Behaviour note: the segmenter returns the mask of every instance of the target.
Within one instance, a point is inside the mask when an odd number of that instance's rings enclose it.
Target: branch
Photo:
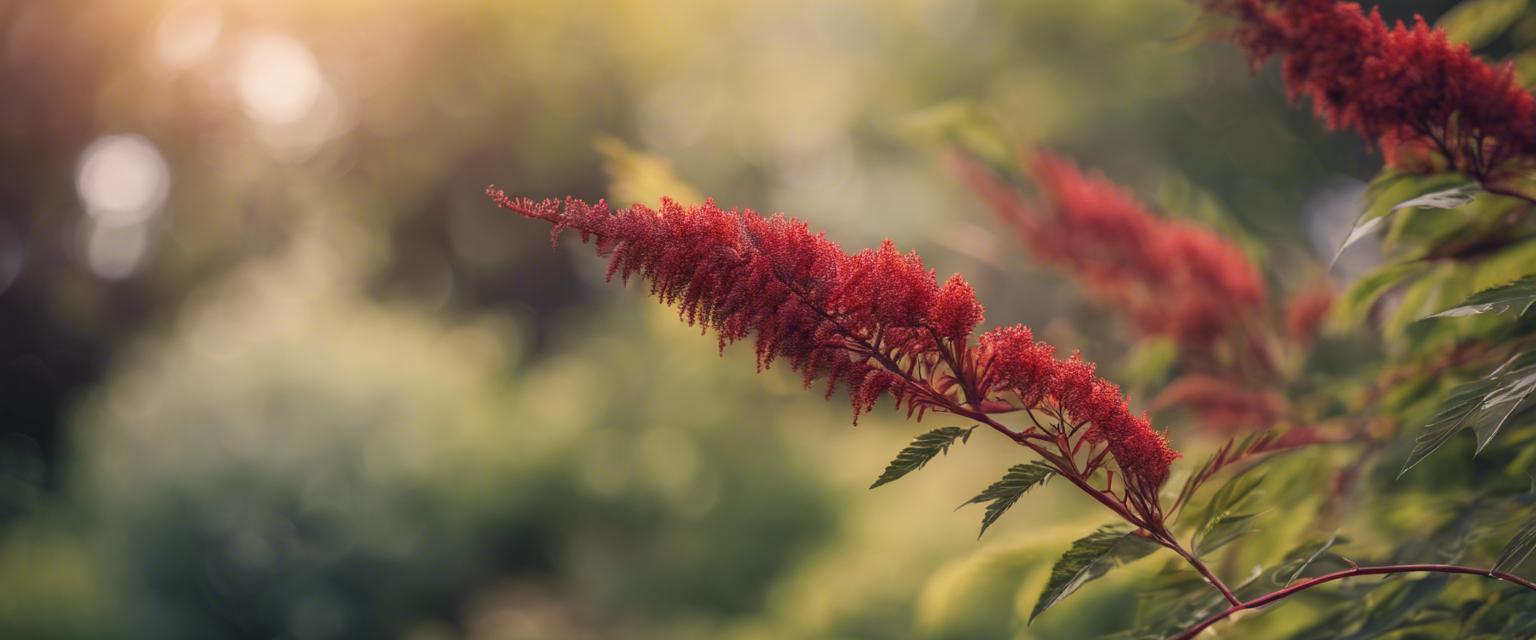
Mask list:
[[[1240,611],[1259,608],[1298,593],[1329,582],[1357,576],[1423,572],[1474,575],[1488,577],[1517,585],[1536,592],[1536,583],[1509,573],[1464,566],[1440,564],[1402,564],[1371,567],[1357,567],[1319,576],[1278,590],[1232,606],[1227,609],[1208,618],[1177,636],[1175,640],[1190,640],[1212,625]]]

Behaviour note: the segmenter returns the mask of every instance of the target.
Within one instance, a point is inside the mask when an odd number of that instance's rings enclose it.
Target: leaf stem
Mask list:
[[[1464,566],[1443,564],[1400,564],[1369,567],[1357,567],[1315,577],[1255,598],[1249,601],[1236,603],[1227,609],[1211,616],[1177,636],[1175,640],[1190,640],[1210,626],[1240,611],[1259,608],[1320,585],[1339,580],[1359,576],[1423,572],[1474,575],[1492,578],[1517,585],[1536,592],[1536,583],[1506,572]]]
[[[1170,535],[1164,532],[1163,545],[1179,555],[1202,575],[1206,581],[1219,591],[1223,596],[1234,608],[1242,606],[1243,603],[1220,578],[1215,575],[1205,563],[1186,550]]]

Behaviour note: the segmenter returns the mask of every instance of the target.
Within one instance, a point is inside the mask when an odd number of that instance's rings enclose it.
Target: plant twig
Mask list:
[[[1443,564],[1401,564],[1370,567],[1356,567],[1312,578],[1255,598],[1245,602],[1237,603],[1225,610],[1211,616],[1177,636],[1175,640],[1190,640],[1210,626],[1240,611],[1259,608],[1320,585],[1335,581],[1358,576],[1424,572],[1472,575],[1488,577],[1517,585],[1536,592],[1536,583],[1506,572],[1464,566]]]

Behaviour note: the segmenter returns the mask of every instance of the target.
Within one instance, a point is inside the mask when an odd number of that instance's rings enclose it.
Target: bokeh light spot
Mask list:
[[[241,54],[236,73],[237,90],[245,111],[252,119],[271,124],[291,123],[304,117],[317,105],[325,84],[317,61],[307,46],[291,37],[280,34],[262,34],[251,38],[246,44]]]
[[[92,226],[86,245],[87,261],[92,271],[101,278],[112,280],[122,279],[135,272],[146,254],[148,247],[148,235],[145,225],[115,226],[97,224]]]
[[[189,68],[208,56],[218,41],[223,25],[223,15],[216,3],[203,1],[199,2],[188,2],[175,6],[165,13],[158,25],[155,37],[155,52],[160,62],[169,67],[180,69]]]
[[[78,166],[76,188],[87,212],[101,226],[129,226],[143,223],[155,215],[164,204],[170,185],[170,175],[165,161],[156,147],[143,137],[135,135],[111,135],[97,139],[83,152]]]

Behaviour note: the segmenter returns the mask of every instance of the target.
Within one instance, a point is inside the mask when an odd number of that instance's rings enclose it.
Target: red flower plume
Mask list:
[[[985,168],[962,160],[962,172],[1039,260],[1075,276],[1094,295],[1119,309],[1143,335],[1173,337],[1190,352],[1207,352],[1215,340],[1259,316],[1266,302],[1266,288],[1257,270],[1237,247],[1209,230],[1181,221],[1158,218],[1121,187],[1099,176],[1086,175],[1071,163],[1049,154],[1040,154],[1031,167],[1043,201],[1037,205],[1026,201]]]
[[[1411,28],[1401,23],[1388,27],[1376,9],[1366,14],[1358,4],[1321,0],[1205,0],[1207,10],[1236,19],[1226,36],[1245,52],[1256,67],[1271,57],[1282,57],[1284,77],[1292,98],[1311,97],[1315,112],[1333,129],[1351,128],[1380,147],[1391,161],[1424,168],[1423,151],[1438,152],[1452,168],[1488,184],[1527,164],[1536,146],[1536,100],[1519,85],[1509,64],[1494,68],[1475,57],[1467,46],[1450,44],[1442,29],[1431,28],[1419,17]]]
[[[609,277],[642,277],[662,302],[677,306],[683,319],[716,331],[722,346],[752,336],[760,369],[785,359],[807,382],[825,378],[829,394],[839,386],[848,388],[857,417],[887,392],[914,414],[936,409],[982,422],[1035,450],[1086,490],[1113,497],[1147,524],[1161,521],[1156,494],[1177,454],[1147,421],[1132,414],[1117,387],[1095,376],[1093,367],[1077,358],[1060,362],[1022,326],[997,329],[973,343],[971,336],[984,314],[969,285],[957,275],[941,286],[915,253],[901,253],[890,243],[851,255],[799,221],[779,215],[764,217],[750,211],[724,211],[711,202],[687,208],[664,198],[660,211],[641,205],[614,212],[603,202],[512,199],[493,187],[486,192],[500,207],[554,224],[553,235],[572,228],[609,258]],[[1112,457],[1123,474],[1123,497],[1114,496],[1114,486],[1093,490],[1086,481]],[[1026,410],[1034,425],[1018,430],[1001,425],[991,415]]]

